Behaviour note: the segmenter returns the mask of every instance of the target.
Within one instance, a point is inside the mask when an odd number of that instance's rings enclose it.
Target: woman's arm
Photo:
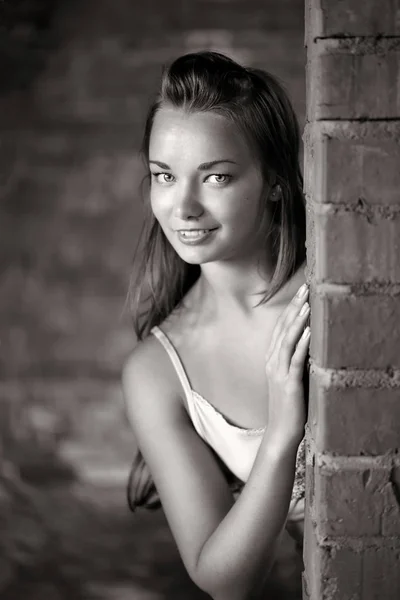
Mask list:
[[[291,495],[294,477],[297,445],[288,443],[279,445],[271,442],[265,434],[250,476],[237,501],[225,516],[201,549],[196,567],[196,573],[200,582],[206,580],[209,587],[206,591],[216,600],[242,600],[255,597],[263,588],[273,563],[276,545],[286,521]]]
[[[195,431],[179,398],[168,395],[163,388],[162,379],[149,373],[150,365],[142,364],[144,357],[135,352],[124,368],[123,386],[128,412],[136,440],[148,465],[162,502],[163,508],[187,571],[194,582],[215,600],[241,600],[247,598],[257,582],[263,582],[272,563],[274,546],[287,516],[294,476],[296,448],[268,444],[266,436],[262,442],[251,475],[238,500],[234,502],[227,483],[211,451]]]
[[[294,478],[296,453],[301,437],[293,424],[299,416],[294,410],[294,422],[289,424],[287,415],[283,415],[279,424],[276,415],[265,433],[249,478],[238,500],[234,502],[227,483],[210,449],[195,432],[181,401],[170,387],[157,363],[160,357],[155,355],[154,344],[144,342],[138,346],[126,364],[123,375],[123,386],[129,415],[137,442],[153,476],[168,521],[187,571],[195,583],[215,600],[246,600],[254,597],[265,581],[274,559],[274,549],[286,521]],[[287,428],[288,434],[283,435],[283,423]]]

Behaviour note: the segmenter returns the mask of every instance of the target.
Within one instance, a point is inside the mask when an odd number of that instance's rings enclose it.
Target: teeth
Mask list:
[[[203,230],[187,231],[183,231],[183,230],[180,232],[183,237],[191,237],[193,238],[201,236],[209,232],[211,230]]]

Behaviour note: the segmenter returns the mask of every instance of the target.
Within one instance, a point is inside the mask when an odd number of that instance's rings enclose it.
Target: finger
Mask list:
[[[307,300],[309,293],[309,289],[307,285],[304,289],[303,285],[298,292],[293,298],[289,304],[287,308],[285,316],[283,322],[283,329],[287,328],[293,321],[297,316],[302,307]]]
[[[289,371],[290,366],[295,348],[303,331],[310,312],[310,307],[308,303],[305,303],[287,330],[285,335],[282,340],[279,350],[279,363],[285,371]]]
[[[275,328],[274,328],[271,340],[271,349],[275,347],[276,344],[278,350],[279,348],[288,323],[288,318],[292,322],[308,297],[309,289],[307,285],[303,284],[287,306],[281,313],[277,320]]]
[[[287,307],[281,325],[280,330],[277,337],[276,343],[279,348],[283,336],[287,333],[286,332],[296,318],[299,312],[306,301],[308,297],[309,291],[308,287],[305,283],[299,290],[297,294],[293,298]]]
[[[307,355],[310,340],[311,332],[310,328],[308,325],[304,330],[301,336],[297,345],[290,364],[289,374],[295,378],[301,380],[303,376],[304,369],[305,363],[305,359]]]

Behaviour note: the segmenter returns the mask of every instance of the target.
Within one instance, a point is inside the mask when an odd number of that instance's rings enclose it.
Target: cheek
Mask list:
[[[262,219],[262,214],[260,210],[260,204],[257,198],[246,196],[238,203],[231,207],[230,213],[225,222],[226,224],[237,239],[247,239],[249,235],[252,236],[259,227]]]
[[[259,217],[260,213],[260,205],[257,199],[253,197],[247,196],[242,196],[241,198],[231,205],[230,210],[231,220],[238,223],[241,221],[244,223],[253,222],[255,218]]]
[[[150,207],[154,215],[157,216],[158,210],[158,204],[157,199],[156,199],[154,194],[150,192],[149,200],[150,202]]]
[[[165,214],[167,210],[167,204],[166,200],[165,195],[160,194],[159,190],[150,190],[150,203],[151,209],[153,213],[157,219],[162,219]]]

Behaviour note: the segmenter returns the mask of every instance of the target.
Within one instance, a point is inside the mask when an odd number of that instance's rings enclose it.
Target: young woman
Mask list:
[[[150,178],[147,232],[136,280],[132,284],[134,319],[139,342],[123,368],[123,387],[130,421],[141,453],[131,478],[132,505],[151,504],[157,492],[184,563],[192,580],[215,600],[229,600],[301,598],[302,523],[304,512],[304,429],[306,418],[305,370],[310,334],[307,322],[309,315],[308,288],[305,282],[305,206],[298,158],[299,136],[297,120],[287,96],[274,77],[261,70],[246,68],[216,52],[203,52],[181,56],[165,71],[158,99],[149,113],[145,129],[143,151]],[[138,487],[147,468],[152,477],[140,491]]]

